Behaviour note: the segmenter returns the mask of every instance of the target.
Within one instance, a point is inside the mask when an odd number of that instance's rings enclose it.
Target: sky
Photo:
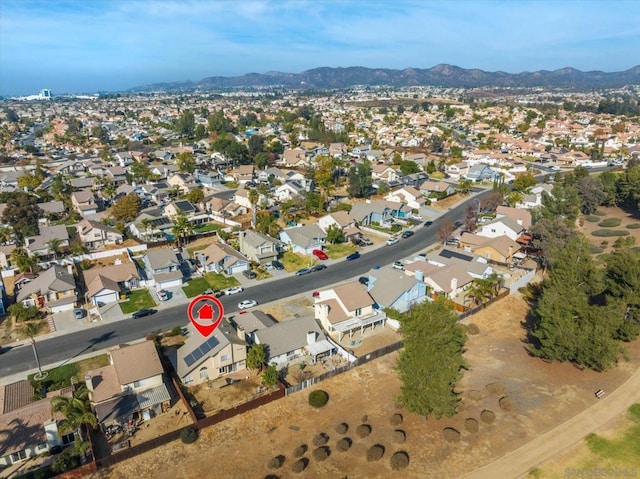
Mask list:
[[[317,67],[428,68],[443,63],[489,71],[517,72],[556,69],[569,66],[582,70],[623,71],[640,63],[640,0],[537,0],[487,1],[465,0],[80,0],[0,0],[0,96],[35,94],[45,87],[57,94],[123,90],[156,82],[198,80],[211,76],[231,76],[272,71],[296,73]]]

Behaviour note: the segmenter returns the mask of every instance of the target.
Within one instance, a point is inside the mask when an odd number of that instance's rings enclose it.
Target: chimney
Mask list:
[[[422,270],[416,270],[415,272],[415,276],[416,280],[423,282],[424,282],[424,274]]]
[[[316,332],[314,331],[309,331],[306,333],[307,339],[307,344],[310,345],[314,344],[316,341]]]
[[[240,339],[244,341],[246,341],[246,334],[244,328],[240,326],[238,326],[237,329],[237,334]]]
[[[84,378],[88,391],[93,392],[94,390],[93,379],[91,375],[92,374],[86,374]]]
[[[68,266],[67,264],[67,270],[69,274],[73,275],[73,267],[70,263]]]
[[[453,277],[455,278],[451,278],[450,287],[451,285],[451,290],[454,291],[456,290],[458,286],[458,282],[457,278]]]

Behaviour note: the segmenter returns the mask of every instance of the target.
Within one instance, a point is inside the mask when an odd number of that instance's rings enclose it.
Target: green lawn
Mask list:
[[[184,284],[182,288],[188,298],[192,298],[201,294],[208,289],[220,290],[239,285],[240,284],[236,278],[232,277],[228,277],[222,274],[214,273],[207,273],[204,277],[191,279],[185,286]]]
[[[336,259],[344,257],[354,252],[355,248],[352,243],[340,243],[338,244],[329,244],[325,245],[324,250],[327,255],[332,259]]]
[[[194,228],[194,232],[199,233],[204,233],[208,232],[215,231],[222,229],[224,226],[217,223],[207,223],[203,225],[196,228]]]
[[[28,380],[33,384],[37,394],[41,387],[46,387],[48,391],[54,391],[71,385],[71,378],[74,377],[78,382],[83,381],[85,374],[89,371],[109,364],[109,359],[107,354],[104,354],[76,362],[64,364],[58,367],[48,370],[48,376],[42,381],[38,382],[34,382],[32,374],[28,376]]]
[[[602,459],[606,459],[608,464],[622,467],[626,466],[631,467],[640,467],[640,454],[638,454],[638,446],[640,443],[640,402],[630,407],[628,412],[635,423],[616,438],[611,439],[607,439],[594,434],[587,436],[586,441],[588,446],[591,451]]]
[[[121,309],[124,314],[132,313],[141,309],[156,307],[156,303],[151,296],[148,290],[146,289],[135,290],[130,292],[128,300],[121,303],[120,304]]]
[[[240,285],[239,281],[233,277],[229,277],[219,273],[207,273],[204,277],[211,288],[219,290],[225,289],[231,287]]]
[[[188,298],[191,298],[199,295],[203,293],[206,289],[210,288],[209,284],[206,279],[202,278],[195,278],[190,280],[187,284],[182,286],[182,288]]]

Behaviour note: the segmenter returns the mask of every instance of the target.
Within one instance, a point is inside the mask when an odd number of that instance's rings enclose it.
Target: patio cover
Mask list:
[[[95,408],[96,415],[99,422],[106,422],[115,421],[127,417],[140,410],[139,404],[134,394],[129,394],[117,397],[96,405]]]
[[[331,351],[335,347],[327,340],[322,340],[306,346],[305,347],[306,349],[314,358],[319,355],[326,352]]]
[[[140,408],[142,410],[150,408],[157,404],[167,401],[171,401],[171,396],[165,384],[156,387],[136,394],[136,398]]]

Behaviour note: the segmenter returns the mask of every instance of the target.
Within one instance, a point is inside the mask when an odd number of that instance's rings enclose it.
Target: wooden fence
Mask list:
[[[97,469],[101,469],[106,468],[123,461],[165,445],[180,438],[182,429],[176,430],[129,448],[106,457],[96,459],[95,462]]]
[[[91,462],[74,469],[60,474],[53,477],[53,479],[81,479],[86,476],[95,473],[97,470],[97,466],[96,462]]]

